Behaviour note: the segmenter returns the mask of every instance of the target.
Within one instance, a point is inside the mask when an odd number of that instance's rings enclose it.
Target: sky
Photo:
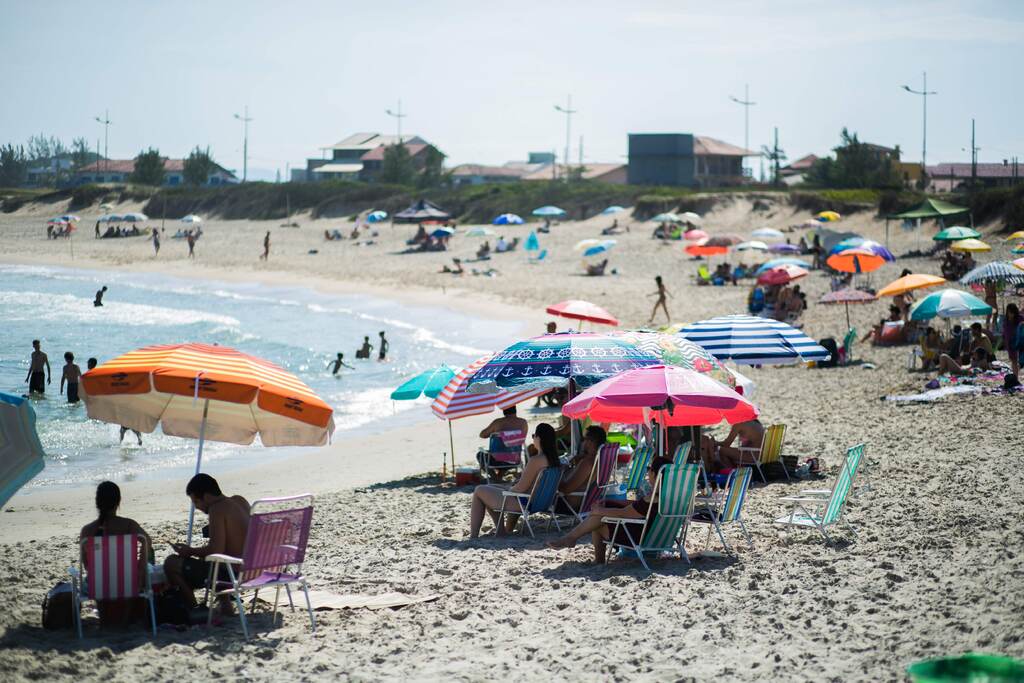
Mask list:
[[[244,129],[234,115],[249,109],[249,178],[270,179],[323,154],[320,150],[356,132],[395,133],[396,121],[385,112],[402,102],[404,134],[420,134],[448,155],[448,165],[523,160],[529,151],[555,151],[564,156],[567,118],[553,108],[572,96],[571,160],[578,160],[581,135],[584,162],[625,162],[630,132],[690,132],[744,145],[744,111],[729,96],[741,97],[749,83],[750,148],[768,145],[774,128],[789,159],[831,151],[844,125],[865,141],[902,148],[905,160],[921,160],[922,98],[903,91],[903,83],[920,90],[924,70],[929,77],[927,162],[970,161],[971,118],[976,119],[979,160],[996,162],[1024,154],[1024,77],[1019,67],[1024,41],[1024,2],[924,0],[839,2],[820,0],[731,1],[563,0],[500,2],[449,0],[422,2],[322,0],[283,2],[106,0],[102,3],[0,0],[0,143],[25,141],[32,134],[87,138],[93,147],[104,134],[100,119],[109,111],[109,155],[128,159],[151,145],[170,157],[182,157],[197,145],[210,148],[216,161],[241,173]]]

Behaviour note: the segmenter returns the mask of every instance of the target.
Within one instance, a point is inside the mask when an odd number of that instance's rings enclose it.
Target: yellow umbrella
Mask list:
[[[946,282],[945,279],[937,276],[925,274],[909,274],[898,279],[890,283],[877,292],[878,297],[897,296],[912,290],[935,286]]]
[[[1009,241],[1015,239],[1024,239],[1024,230],[1018,230],[1005,238],[1005,241]]]
[[[816,218],[824,220],[830,222],[839,221],[841,218],[840,214],[834,211],[822,211],[816,215]]]
[[[971,238],[969,239],[961,240],[957,241],[952,245],[951,249],[955,251],[968,252],[982,252],[991,251],[991,246],[980,240]]]

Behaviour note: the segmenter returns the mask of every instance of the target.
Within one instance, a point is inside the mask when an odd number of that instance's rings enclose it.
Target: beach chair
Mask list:
[[[73,566],[68,569],[72,579],[72,609],[78,638],[83,639],[80,609],[84,600],[102,601],[144,598],[148,604],[152,634],[156,636],[156,623],[150,566],[146,561],[150,555],[146,538],[138,534],[90,537],[80,540],[80,557],[84,559],[84,566],[80,569]]]
[[[259,590],[275,588],[273,615],[277,614],[281,586],[285,588],[291,610],[295,610],[289,585],[298,584],[304,592],[312,630],[316,631],[316,623],[310,602],[307,583],[302,571],[309,535],[313,510],[313,494],[303,494],[295,496],[261,499],[254,502],[250,509],[249,525],[242,558],[222,554],[211,554],[206,557],[210,570],[205,599],[208,605],[211,588],[215,597],[230,596],[235,600],[245,639],[250,637],[241,593],[253,590],[252,608],[254,611]],[[211,604],[208,619],[208,627],[212,622],[214,611]],[[222,579],[222,569],[228,580]]]
[[[559,492],[558,496],[576,519],[580,523],[588,515],[595,502],[604,499],[608,488],[615,485],[610,483],[611,476],[616,464],[619,448],[618,444],[604,444],[600,449],[593,465],[586,487],[582,490],[566,494]],[[579,508],[574,507],[570,501],[568,496],[583,496]]]
[[[857,332],[855,328],[850,328],[846,334],[843,340],[840,352],[842,365],[849,365],[853,359],[852,353],[853,345],[857,337]]]
[[[739,447],[742,456],[751,456],[755,467],[763,482],[768,483],[762,469],[762,465],[779,462],[788,482],[790,477],[782,456],[782,448],[785,434],[786,426],[781,424],[776,424],[768,427],[765,431],[760,448],[746,447]]]
[[[753,550],[752,542],[741,516],[743,504],[752,476],[752,468],[742,467],[733,471],[729,476],[725,495],[720,504],[717,496],[698,498],[691,523],[707,524],[708,528],[708,537],[705,547],[710,542],[712,527],[716,531],[727,554],[732,552],[725,538],[722,527],[727,523],[738,522],[749,548]],[[683,544],[686,539],[684,534]]]
[[[548,253],[548,249],[542,249],[537,255],[536,257],[530,257],[529,262],[534,264],[538,264],[544,261],[547,257]]]
[[[554,506],[563,471],[562,467],[547,467],[540,475],[534,483],[532,490],[528,493],[520,493],[509,491],[502,491],[502,504],[499,512],[498,525],[495,529],[496,533],[501,527],[505,514],[509,513],[519,515],[523,523],[523,533],[527,533],[534,537],[530,519],[530,515],[543,513],[548,515],[549,523],[554,522],[557,529],[561,531],[557,516],[554,511]]]
[[[640,446],[634,451],[625,484],[627,493],[631,491],[635,491],[642,488],[647,468],[653,455],[653,446],[645,444]]]
[[[697,274],[697,284],[706,284],[711,285],[713,278],[707,266],[703,264],[698,267]]]
[[[863,478],[867,478],[867,471],[864,462],[864,456],[866,452],[866,444],[862,443],[847,449],[845,458],[850,467],[853,474],[853,478],[851,482],[851,489],[855,498],[861,490],[871,490],[870,481],[859,489],[853,488],[857,475],[863,472]],[[807,490],[801,490],[800,495],[805,496],[828,497],[831,493],[831,489],[809,489]]]
[[[844,460],[832,489],[823,491],[819,490],[802,491],[799,496],[785,497],[779,500],[791,504],[790,513],[775,520],[775,524],[817,529],[829,543],[832,540],[827,531],[827,527],[842,522],[856,537],[856,531],[842,515],[865,449],[861,446],[849,449],[847,456]]]
[[[645,519],[638,519],[607,516],[602,520],[612,526],[605,558],[606,563],[613,550],[629,550],[635,553],[646,570],[651,571],[644,557],[645,553],[678,552],[683,559],[690,562],[682,541],[685,535],[685,528],[692,514],[701,466],[697,464],[672,464],[661,468],[654,487],[658,497],[657,503],[650,506]],[[626,542],[616,541],[620,529]]]
[[[487,481],[491,481],[492,475],[518,471],[522,466],[522,454],[523,446],[526,440],[526,432],[519,430],[507,430],[491,435],[487,450],[481,450],[478,454],[482,477]]]

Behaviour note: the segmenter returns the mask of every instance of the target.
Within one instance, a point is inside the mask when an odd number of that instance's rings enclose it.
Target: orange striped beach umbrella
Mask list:
[[[150,433],[159,425],[167,435],[199,439],[195,472],[200,470],[204,440],[249,445],[258,434],[265,446],[314,446],[326,444],[334,429],[333,410],[299,379],[270,362],[229,348],[198,343],[149,346],[124,354],[84,374],[81,383],[88,417]]]

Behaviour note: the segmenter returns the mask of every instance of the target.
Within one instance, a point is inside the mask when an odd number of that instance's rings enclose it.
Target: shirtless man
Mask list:
[[[25,381],[29,383],[29,392],[41,395],[45,393],[45,384],[51,383],[51,371],[48,359],[47,354],[41,351],[39,340],[32,340],[33,351],[30,360],[30,368]],[[45,365],[45,377],[46,381],[44,385],[44,374],[43,369]]]
[[[602,427],[592,425],[586,429],[579,454],[571,459],[569,463],[570,469],[564,473],[558,489],[568,500],[573,507],[578,508],[582,501],[583,495],[573,495],[585,490],[593,469],[595,460],[600,449],[606,443],[607,435]],[[566,509],[560,498],[555,510],[561,514],[572,514],[573,510]]]
[[[733,425],[726,439],[717,445],[717,458],[722,468],[736,468],[744,464],[753,464],[760,455],[759,450],[762,442],[765,429],[759,420],[755,419]],[[738,436],[740,440],[740,446],[744,448],[753,448],[759,452],[743,454],[738,447],[732,445]],[[715,441],[708,437],[712,447]]]
[[[168,582],[180,590],[191,607],[196,607],[194,589],[204,588],[209,572],[209,566],[205,560],[207,556],[220,553],[236,557],[242,557],[249,523],[250,505],[242,496],[225,496],[214,478],[204,473],[195,475],[187,484],[186,493],[197,509],[209,516],[209,542],[203,547],[191,547],[184,544],[170,544],[176,554],[167,558],[164,563],[164,571]],[[222,607],[225,601],[230,606],[230,600],[222,600]]]
[[[75,403],[79,402],[79,380],[82,374],[79,366],[74,363],[74,355],[70,352],[66,352],[64,356],[66,363],[63,369],[60,385],[60,393],[64,392],[65,383],[67,383],[67,403]]]

